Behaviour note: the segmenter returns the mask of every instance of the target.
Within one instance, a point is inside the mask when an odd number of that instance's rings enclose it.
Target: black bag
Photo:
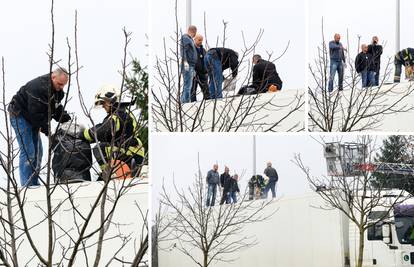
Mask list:
[[[90,169],[92,166],[92,151],[89,143],[85,141],[76,138],[64,131],[58,130],[54,136],[54,140],[53,144],[54,152],[52,160],[52,168],[55,175],[55,183],[91,181]]]

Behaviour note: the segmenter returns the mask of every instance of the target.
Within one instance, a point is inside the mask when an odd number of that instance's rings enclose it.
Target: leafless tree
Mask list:
[[[375,178],[372,174],[381,166],[376,164],[376,169],[370,169],[364,167],[372,166],[376,148],[375,137],[367,136],[358,136],[356,143],[358,146],[366,148],[362,154],[363,161],[361,162],[354,159],[351,173],[340,172],[335,176],[329,176],[316,177],[312,175],[310,168],[305,165],[301,158],[300,154],[295,155],[295,162],[304,173],[311,187],[323,200],[325,204],[319,208],[326,209],[336,209],[342,212],[357,228],[359,235],[358,242],[357,267],[362,267],[364,255],[364,235],[367,229],[371,228],[390,217],[392,209],[397,205],[400,204],[409,197],[406,192],[399,190],[393,190],[383,187],[375,182]],[[341,157],[340,162],[340,166],[346,166],[347,164]],[[351,155],[345,155],[345,157],[351,157]],[[387,175],[392,176],[392,172]]]
[[[317,50],[317,55],[312,64],[309,64],[310,80],[308,89],[309,101],[308,119],[310,131],[322,131],[329,132],[336,131],[347,132],[354,131],[375,130],[380,129],[384,118],[388,115],[404,112],[409,112],[413,110],[414,106],[407,102],[407,98],[414,90],[414,86],[411,82],[409,86],[402,87],[397,84],[390,85],[386,83],[391,74],[392,68],[391,58],[388,58],[387,63],[382,75],[379,86],[372,86],[368,88],[361,88],[360,83],[360,77],[356,71],[354,64],[353,58],[350,53],[349,38],[348,39],[347,67],[344,71],[344,91],[336,90],[330,93],[328,90],[329,74],[329,53],[324,33],[322,20],[322,41],[321,45]]]
[[[6,266],[14,266],[39,264],[43,266],[61,265],[72,266],[82,265],[89,266],[98,266],[116,261],[130,264],[134,266],[141,266],[148,247],[147,218],[147,210],[136,198],[137,191],[145,189],[147,183],[137,178],[117,180],[112,177],[120,166],[109,162],[102,174],[103,181],[99,182],[71,184],[60,180],[52,171],[52,161],[56,138],[53,133],[61,127],[60,122],[54,129],[49,122],[48,135],[47,162],[38,172],[41,182],[41,187],[20,187],[16,174],[17,168],[14,161],[19,152],[9,122],[9,115],[7,111],[7,101],[5,97],[6,86],[5,61],[2,57],[2,92],[1,111],[5,126],[0,131],[1,136],[6,148],[0,155],[0,165],[2,172],[6,177],[7,186],[0,189],[0,262]],[[83,100],[79,77],[80,68],[77,45],[77,13],[75,13],[75,59],[73,59],[73,50],[67,37],[69,81],[64,106],[69,102],[68,97],[74,76],[82,110],[92,125],[96,126]],[[122,223],[122,206],[134,203],[137,208],[135,222],[142,220],[142,230],[136,229],[128,222]],[[60,66],[61,61],[54,58],[54,41],[55,35],[54,12],[54,1],[52,0],[50,12],[51,16],[51,41],[48,53],[50,73],[55,66]],[[124,28],[125,44],[123,53],[121,95],[127,94],[124,82],[128,66],[127,53],[131,35]],[[117,162],[118,156],[112,152],[110,158]],[[114,139],[113,137],[110,150],[115,152]],[[52,117],[49,106],[48,117],[50,123]],[[125,259],[125,255],[134,255],[130,258]],[[142,166],[138,166],[138,177]],[[95,173],[101,172],[97,169],[92,168]],[[142,198],[146,201],[146,195]],[[104,258],[102,252],[106,253]],[[130,214],[134,214],[131,209]],[[130,254],[122,253],[126,251]]]
[[[268,206],[273,202],[268,200],[248,201],[248,195],[247,191],[241,194],[240,198],[236,204],[227,204],[210,207],[206,206],[205,178],[201,175],[200,169],[194,180],[192,185],[185,189],[179,188],[174,184],[174,188],[167,188],[164,183],[160,195],[160,206],[154,223],[157,243],[155,248],[160,248],[166,250],[177,250],[189,258],[198,266],[205,267],[214,265],[214,262],[231,262],[238,258],[238,252],[256,245],[256,240],[253,232],[249,237],[243,230],[247,224],[259,224],[272,216],[276,212]],[[171,247],[165,243],[174,243]],[[202,257],[198,258],[199,253]]]
[[[177,0],[175,0],[175,32],[169,39],[173,47],[171,49],[168,41],[163,37],[164,53],[156,57],[154,81],[152,88],[152,114],[155,131],[222,131],[226,132],[235,131],[299,131],[305,129],[301,114],[304,106],[304,94],[300,91],[293,93],[287,90],[276,93],[272,93],[238,96],[231,88],[230,83],[223,86],[223,93],[228,95],[221,99],[202,100],[197,102],[183,104],[180,99],[183,85],[180,63],[180,40],[181,32],[178,22]],[[249,45],[242,31],[244,49],[239,54],[239,73],[246,71],[246,77],[236,77],[243,84],[247,85],[252,74],[251,59],[264,32],[261,28],[253,42]],[[215,43],[224,47],[227,38],[226,33],[228,22],[223,21],[223,34],[221,42],[217,39]],[[281,55],[275,57],[272,53],[268,53],[267,59],[274,62],[284,55],[288,48],[289,43]],[[208,46],[206,20],[204,16],[205,41]],[[226,80],[234,80],[229,74]]]

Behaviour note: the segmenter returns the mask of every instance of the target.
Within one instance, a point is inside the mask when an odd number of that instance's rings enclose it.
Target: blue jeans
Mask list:
[[[272,198],[275,198],[276,196],[276,180],[269,180],[269,181],[265,188],[265,198],[267,198],[269,190],[273,191],[272,192]]]
[[[237,203],[237,197],[236,192],[230,192],[228,196],[228,202],[225,202],[229,204],[230,203]]]
[[[195,71],[194,66],[189,66],[189,69],[186,71],[184,68],[184,66],[182,66],[183,82],[183,89],[181,97],[181,102],[184,103],[189,103],[191,100],[191,94],[193,79],[195,75]]]
[[[204,63],[206,68],[208,72],[209,82],[209,90],[210,94],[209,99],[223,98],[222,97],[222,84],[223,80],[222,67],[220,59],[216,56],[213,55],[209,53],[207,53],[204,59]]]
[[[216,195],[217,191],[217,184],[208,184],[208,189],[207,193],[206,206],[214,206],[215,204]]]
[[[377,69],[375,73],[374,84],[374,86],[379,86],[379,69]]]
[[[330,73],[328,87],[328,91],[331,92],[333,91],[333,85],[336,72],[338,72],[338,89],[341,90],[343,89],[343,82],[344,70],[342,61],[331,61],[330,64]]]
[[[19,161],[19,171],[21,186],[39,185],[39,174],[41,165],[41,161],[43,152],[39,131],[35,130],[29,122],[24,119],[21,115],[17,116],[10,115],[10,121],[16,135],[20,150]]]
[[[372,86],[376,85],[375,84],[375,73],[376,72],[372,71],[365,70],[361,72],[361,76],[362,86],[364,88]]]

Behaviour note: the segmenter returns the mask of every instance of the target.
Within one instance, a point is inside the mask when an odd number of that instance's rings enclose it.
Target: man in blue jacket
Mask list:
[[[328,91],[331,92],[333,91],[333,85],[336,72],[338,72],[338,90],[343,90],[344,65],[345,63],[345,53],[343,53],[347,50],[345,49],[340,41],[340,35],[336,33],[334,36],[334,40],[329,42],[330,67],[330,73],[328,87]]]
[[[42,145],[40,137],[40,132],[48,135],[49,122],[48,117],[48,112],[51,111],[51,118],[62,123],[70,120],[71,118],[60,103],[64,96],[63,88],[68,82],[68,72],[62,68],[58,68],[52,72],[36,78],[30,81],[20,88],[18,92],[13,97],[8,107],[11,125],[14,129],[20,150],[19,161],[19,170],[21,186],[38,185],[40,167],[42,158]]]
[[[182,35],[181,40],[181,66],[183,78],[183,89],[181,97],[181,102],[186,103],[190,102],[191,98],[191,91],[192,87],[193,79],[195,75],[195,66],[197,62],[197,51],[193,39],[197,32],[197,28],[191,24],[188,29],[187,33]]]
[[[208,171],[207,175],[206,180],[208,187],[206,203],[206,206],[214,206],[216,197],[217,189],[218,186],[220,181],[219,182],[218,164],[214,164],[212,170]]]

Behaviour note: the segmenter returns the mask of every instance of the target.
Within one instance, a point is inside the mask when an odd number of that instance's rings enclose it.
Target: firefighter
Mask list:
[[[394,58],[395,71],[394,76],[394,83],[399,83],[400,81],[400,77],[402,70],[402,65],[406,66],[405,67],[406,78],[412,78],[413,71],[414,65],[414,49],[412,48],[406,48],[397,53]]]
[[[91,143],[95,142],[99,143],[93,149],[93,153],[102,171],[109,169],[107,163],[111,164],[110,167],[114,169],[119,168],[118,164],[122,165],[127,164],[132,176],[135,176],[139,165],[143,163],[145,153],[143,145],[138,136],[138,124],[136,118],[126,105],[120,105],[120,91],[116,86],[110,85],[106,85],[101,87],[95,97],[95,106],[101,106],[106,110],[107,114],[102,123],[98,124],[94,127],[84,130],[79,133],[79,138],[87,141]],[[126,174],[126,177],[131,177]]]

